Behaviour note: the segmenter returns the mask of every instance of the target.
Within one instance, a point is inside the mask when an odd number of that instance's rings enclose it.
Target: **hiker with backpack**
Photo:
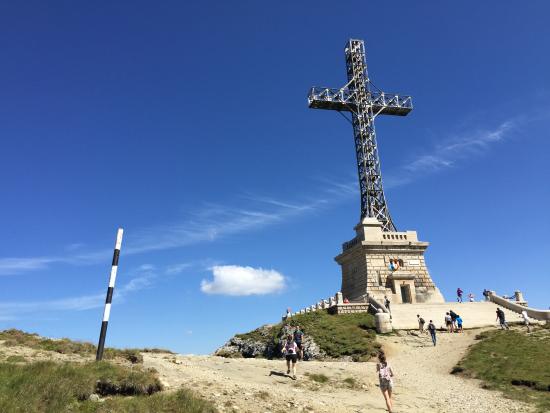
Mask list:
[[[298,356],[299,360],[303,360],[303,343],[302,345],[304,333],[301,330],[299,325],[297,325],[293,335],[294,340],[298,348]]]
[[[392,402],[393,378],[394,374],[390,366],[387,361],[384,353],[380,352],[378,356],[379,362],[376,367],[379,377],[380,389],[384,397],[388,411],[391,413],[393,407]]]
[[[497,319],[499,322],[501,329],[504,329],[509,330],[509,327],[505,319],[505,313],[499,308],[498,307],[496,311],[497,317]]]
[[[291,362],[292,364],[292,374],[291,378],[296,381],[296,365],[298,357],[298,347],[294,340],[293,335],[289,334],[283,348],[283,352],[285,356],[286,360],[287,370],[287,375],[289,375],[291,371]]]
[[[436,327],[432,320],[430,320],[427,329],[431,336],[432,340],[434,346],[436,346]]]
[[[418,313],[417,316],[419,327],[419,331],[421,334],[424,333],[424,329],[425,321]]]

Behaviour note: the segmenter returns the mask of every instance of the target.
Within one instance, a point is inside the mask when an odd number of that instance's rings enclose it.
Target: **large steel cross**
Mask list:
[[[401,96],[372,90],[367,71],[364,42],[362,40],[350,39],[345,48],[346,63],[348,83],[344,87],[337,89],[313,87],[310,91],[308,98],[310,108],[321,109],[327,109],[351,112],[355,143],[361,198],[361,220],[366,217],[376,217],[381,223],[384,231],[397,231],[389,213],[383,190],[374,124],[374,120],[379,114],[405,116],[412,110],[412,101],[410,96]]]

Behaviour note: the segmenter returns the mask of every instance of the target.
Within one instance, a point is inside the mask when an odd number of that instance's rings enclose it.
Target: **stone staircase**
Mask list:
[[[444,318],[447,311],[452,310],[463,318],[463,328],[467,329],[494,326],[498,326],[498,321],[496,321],[496,310],[498,307],[495,303],[487,301],[488,302],[466,302],[462,303],[452,302],[429,304],[391,304],[391,323],[393,329],[418,329],[417,313],[426,321],[426,327],[431,319],[438,329],[445,326]],[[522,322],[520,314],[509,310],[503,307],[499,307],[504,311],[508,324]]]

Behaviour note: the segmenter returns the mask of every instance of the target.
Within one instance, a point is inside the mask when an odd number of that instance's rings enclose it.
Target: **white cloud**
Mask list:
[[[286,287],[286,279],[284,275],[274,270],[266,270],[261,268],[245,267],[232,265],[212,266],[213,281],[202,280],[201,285],[201,289],[204,293],[211,294],[217,294],[235,296],[263,295],[281,292]]]

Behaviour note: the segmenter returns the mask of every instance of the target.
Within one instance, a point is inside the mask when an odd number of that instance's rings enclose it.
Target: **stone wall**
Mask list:
[[[541,321],[550,322],[550,310],[542,310],[526,307],[523,300],[516,302],[509,301],[509,300],[499,296],[493,291],[489,291],[489,299],[496,304],[501,306],[507,309],[515,312],[520,313],[525,310],[527,312],[528,316],[536,320]],[[516,291],[516,293],[516,298],[518,295]]]

